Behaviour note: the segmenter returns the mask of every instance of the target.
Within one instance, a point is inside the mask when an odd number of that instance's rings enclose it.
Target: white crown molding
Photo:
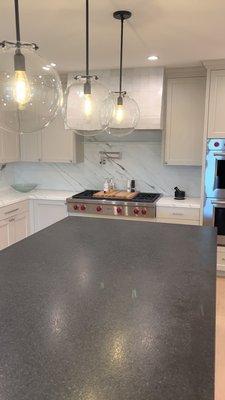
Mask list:
[[[186,67],[168,68],[166,69],[165,74],[167,79],[176,78],[198,77],[205,77],[206,75],[206,70],[204,66],[199,67],[197,66],[195,67]]]
[[[208,60],[202,61],[202,64],[206,67],[204,68],[211,69],[225,69],[225,59],[218,59],[216,60]]]

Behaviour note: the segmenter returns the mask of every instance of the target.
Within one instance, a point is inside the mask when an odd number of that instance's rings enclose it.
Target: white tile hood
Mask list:
[[[131,97],[133,97],[138,103],[140,110],[140,121],[137,127],[138,130],[161,130],[163,121],[162,117],[163,91],[164,69],[160,67],[143,67],[141,68],[131,68],[123,70],[123,87]],[[93,71],[91,72],[98,75],[104,85],[112,91],[118,91],[118,85],[119,73],[118,69],[111,69],[113,70]],[[69,73],[67,84],[70,85],[73,81],[73,77],[81,72]],[[71,101],[67,108],[73,108],[72,96],[71,95]],[[70,123],[72,123],[71,119]]]

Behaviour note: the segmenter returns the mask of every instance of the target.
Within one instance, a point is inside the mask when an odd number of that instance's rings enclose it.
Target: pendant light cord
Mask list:
[[[122,76],[123,60],[123,37],[124,19],[122,16],[121,21],[121,34],[120,51],[120,73],[119,90],[120,95],[121,97],[122,89]]]
[[[89,0],[86,0],[86,76],[89,76]]]
[[[21,40],[20,33],[20,29],[19,12],[19,0],[14,0],[15,8],[15,17],[16,33],[16,37],[17,45],[19,44]]]

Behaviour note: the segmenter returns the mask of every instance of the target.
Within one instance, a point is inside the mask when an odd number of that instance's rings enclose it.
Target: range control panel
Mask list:
[[[156,218],[156,211],[155,207],[132,206],[128,206],[122,205],[121,206],[115,205],[98,204],[80,203],[71,203],[73,202],[67,204],[68,208],[68,213],[71,214],[77,213],[78,214],[87,214],[100,215],[119,216],[123,216],[149,218]]]

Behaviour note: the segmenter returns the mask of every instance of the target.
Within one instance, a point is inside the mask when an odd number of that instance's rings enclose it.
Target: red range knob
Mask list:
[[[133,212],[134,212],[135,215],[138,215],[139,213],[139,209],[137,208],[135,208]]]
[[[142,215],[146,215],[147,211],[145,208],[143,209],[142,210]]]
[[[86,209],[86,206],[85,205],[81,205],[80,209],[83,211],[87,210]]]
[[[97,206],[96,208],[97,212],[98,212],[102,211],[102,207],[101,206]]]
[[[79,210],[79,204],[78,206],[77,204],[73,206],[74,210]]]
[[[120,214],[122,212],[122,208],[121,207],[117,207],[117,213]]]

